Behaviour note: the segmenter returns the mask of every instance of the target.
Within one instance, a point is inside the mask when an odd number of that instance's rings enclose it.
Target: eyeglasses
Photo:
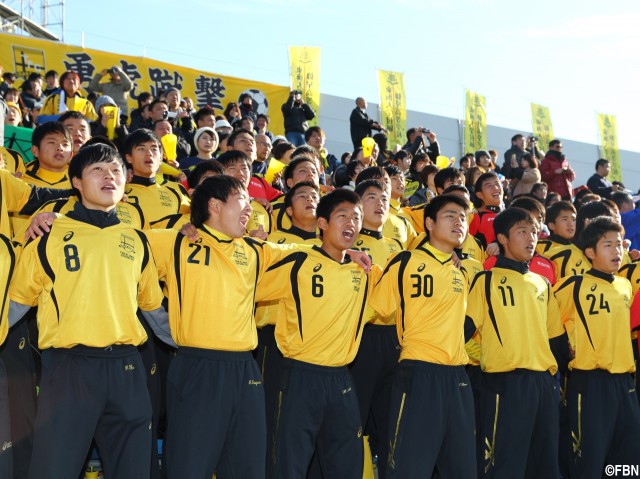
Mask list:
[[[267,147],[271,148],[272,146],[272,144],[268,142],[257,142],[257,144]]]

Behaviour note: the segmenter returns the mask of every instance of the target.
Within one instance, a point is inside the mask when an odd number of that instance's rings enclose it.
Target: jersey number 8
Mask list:
[[[77,247],[73,244],[68,244],[64,246],[65,264],[67,270],[71,272],[79,271],[80,267],[80,262],[79,255]]]

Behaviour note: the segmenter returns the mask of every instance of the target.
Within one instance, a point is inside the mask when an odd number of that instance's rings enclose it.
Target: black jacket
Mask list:
[[[257,120],[257,115],[253,108],[249,108],[248,106],[244,104],[240,104],[239,107],[241,114],[241,118],[248,117],[252,119],[254,123],[254,125]]]
[[[423,153],[427,154],[430,160],[435,164],[437,158],[440,154],[439,143],[435,141],[427,146],[422,136],[418,135],[412,143],[407,142],[402,148],[404,150],[408,152],[413,156],[419,153]]]
[[[512,147],[504,153],[504,162],[502,167],[499,171],[507,178],[513,178],[510,175],[512,167],[511,166],[511,157],[515,154],[518,165],[519,165],[522,157],[527,151],[519,148],[513,144]]]
[[[306,103],[296,104],[292,96],[290,96],[286,103],[283,104],[281,108],[284,118],[284,124],[285,132],[295,132],[304,133],[308,128],[307,120],[311,120],[315,117],[315,113],[311,107]]]
[[[602,177],[597,174],[593,174],[589,179],[587,183],[587,187],[594,193],[604,198],[609,198],[612,192],[612,183],[607,180],[607,179]]]
[[[370,119],[367,113],[362,111],[356,107],[352,112],[350,116],[350,133],[354,149],[361,147],[363,138],[371,136],[372,125],[375,120]],[[373,128],[379,131],[381,128]]]

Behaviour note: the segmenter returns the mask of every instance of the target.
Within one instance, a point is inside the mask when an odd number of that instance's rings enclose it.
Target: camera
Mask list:
[[[177,117],[177,113],[175,112],[165,112],[167,113],[167,117],[170,119],[175,119]]]
[[[294,90],[290,93],[295,96],[296,95],[301,95],[301,92],[298,90]]]
[[[426,134],[432,133],[430,129],[423,128],[419,130],[421,131],[419,132]]]
[[[539,141],[539,138],[535,136],[531,135],[533,136],[529,136],[528,139],[529,141],[534,143]]]
[[[108,74],[113,74],[115,73],[115,69],[112,67],[113,68],[109,68],[107,71]]]

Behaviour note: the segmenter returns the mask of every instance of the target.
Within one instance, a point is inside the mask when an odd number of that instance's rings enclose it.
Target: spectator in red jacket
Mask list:
[[[563,200],[571,201],[572,195],[572,181],[574,181],[576,176],[574,172],[562,151],[563,146],[560,140],[554,139],[549,144],[549,150],[546,155],[540,166],[540,171],[543,181],[548,184],[548,190],[560,194]]]

